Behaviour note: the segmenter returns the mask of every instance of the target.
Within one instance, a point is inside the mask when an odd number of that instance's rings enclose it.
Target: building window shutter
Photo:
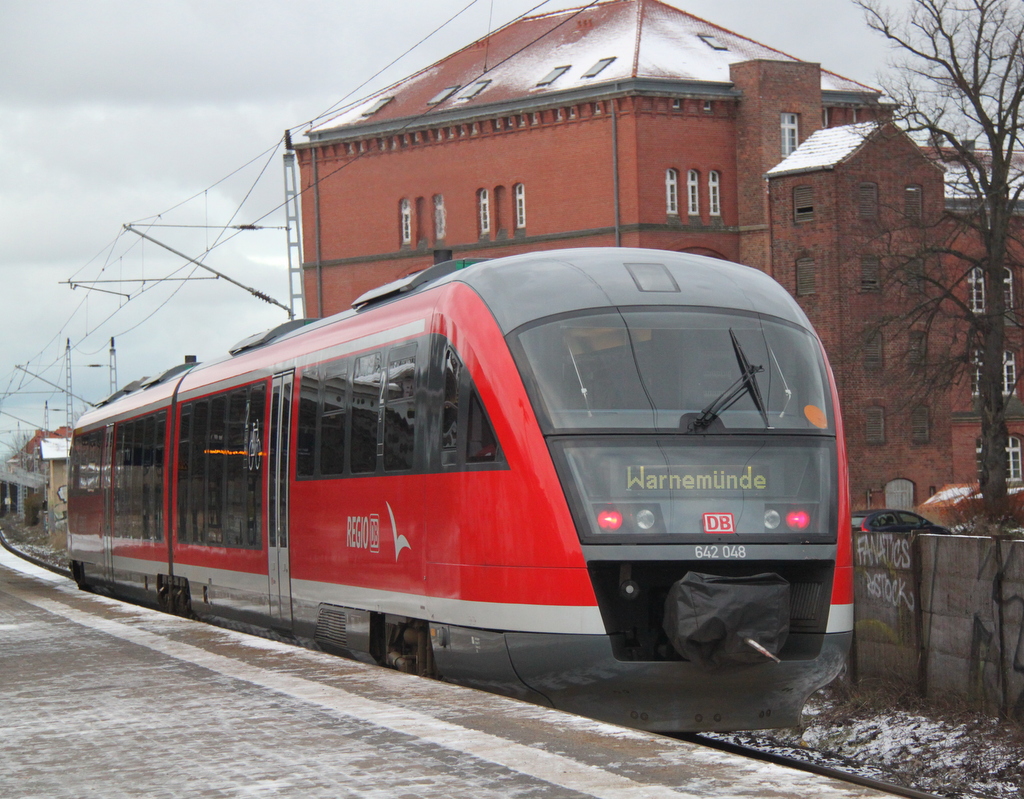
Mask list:
[[[814,207],[813,188],[809,185],[800,185],[793,188],[794,216],[794,221],[798,223],[814,221]]]
[[[925,272],[923,260],[916,258],[911,260],[907,263],[906,270],[906,284],[909,292],[914,293],[923,293],[925,288]]]
[[[412,223],[411,204],[409,199],[402,199],[400,203],[400,212],[401,244],[408,245],[412,243]]]
[[[929,410],[927,406],[919,405],[912,410],[911,415],[911,439],[913,444],[928,444],[930,440],[929,417]]]
[[[925,363],[927,352],[927,335],[925,331],[913,330],[909,332],[908,362],[911,367],[918,367]]]
[[[440,241],[444,240],[446,233],[446,214],[443,195],[436,195],[433,197],[434,213],[434,226],[435,240]]]
[[[878,211],[877,183],[860,183],[858,190],[858,214],[861,219],[872,219],[877,217]]]
[[[919,185],[909,185],[905,187],[904,196],[904,211],[905,215],[909,220],[918,221],[922,218],[923,209],[922,198],[922,187]]]
[[[814,259],[806,257],[796,260],[796,292],[797,296],[804,296],[814,294],[816,290],[816,267]]]
[[[880,262],[877,256],[869,255],[861,256],[861,291],[879,291],[881,286],[880,273]]]
[[[865,409],[866,433],[866,440],[868,444],[885,444],[884,408],[878,407],[870,407]]]
[[[876,370],[881,368],[883,364],[883,340],[880,332],[875,332],[870,334],[866,340],[864,348],[864,368]]]

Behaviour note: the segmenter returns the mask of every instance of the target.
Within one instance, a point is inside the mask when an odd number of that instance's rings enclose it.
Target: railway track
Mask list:
[[[698,733],[687,733],[671,736],[676,738],[732,754],[736,754],[764,762],[775,764],[877,790],[910,799],[947,799],[949,798],[845,770],[839,767],[788,756],[774,752],[768,752],[752,747]],[[855,764],[850,763],[850,768],[854,768]]]
[[[0,546],[22,559],[52,572],[71,579],[72,575],[69,569],[56,566],[14,547],[7,539],[2,528],[0,528]]]

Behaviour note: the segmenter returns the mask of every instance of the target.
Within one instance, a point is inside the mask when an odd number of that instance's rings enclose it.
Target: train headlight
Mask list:
[[[764,513],[764,524],[767,529],[774,530],[781,524],[781,517],[777,510],[769,509]]]
[[[603,530],[608,531],[616,531],[622,526],[623,520],[623,516],[619,511],[612,509],[606,509],[599,511],[597,517],[598,526]]]
[[[657,520],[656,514],[652,510],[644,508],[638,511],[635,516],[635,520],[638,527],[643,530],[650,530],[656,524]]]

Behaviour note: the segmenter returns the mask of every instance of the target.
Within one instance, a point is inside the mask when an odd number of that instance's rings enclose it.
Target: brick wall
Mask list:
[[[796,262],[803,257],[814,261],[814,291],[797,298],[821,336],[836,375],[843,410],[850,463],[851,498],[855,507],[885,505],[885,485],[896,479],[910,480],[914,486],[914,503],[920,503],[941,486],[954,480],[951,392],[925,390],[929,367],[910,366],[912,331],[927,335],[927,354],[937,359],[950,350],[954,329],[945,318],[928,327],[907,319],[882,327],[881,359],[873,363],[867,345],[868,334],[888,319],[895,319],[931,294],[916,292],[906,285],[906,273],[889,271],[910,248],[921,229],[910,225],[903,210],[907,185],[922,185],[925,220],[939,218],[943,208],[942,176],[906,137],[886,128],[847,160],[828,170],[772,179],[769,205],[773,224],[772,268],[777,279],[797,296]],[[813,194],[813,221],[795,221],[794,189],[808,186]],[[860,185],[868,183],[876,185],[878,209],[875,219],[860,218]],[[880,285],[876,290],[862,285],[862,256],[878,256]],[[913,434],[911,415],[920,405],[928,410],[928,443],[918,443]],[[868,409],[881,409],[884,421],[884,442],[869,441]]]

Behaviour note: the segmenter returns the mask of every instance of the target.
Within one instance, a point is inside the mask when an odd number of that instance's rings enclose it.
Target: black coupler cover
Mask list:
[[[727,577],[691,572],[672,585],[667,597],[663,625],[668,638],[681,656],[709,668],[767,662],[768,658],[745,641],[750,638],[776,656],[781,649],[789,633],[790,599],[790,584],[778,574],[768,573],[744,577]]]

